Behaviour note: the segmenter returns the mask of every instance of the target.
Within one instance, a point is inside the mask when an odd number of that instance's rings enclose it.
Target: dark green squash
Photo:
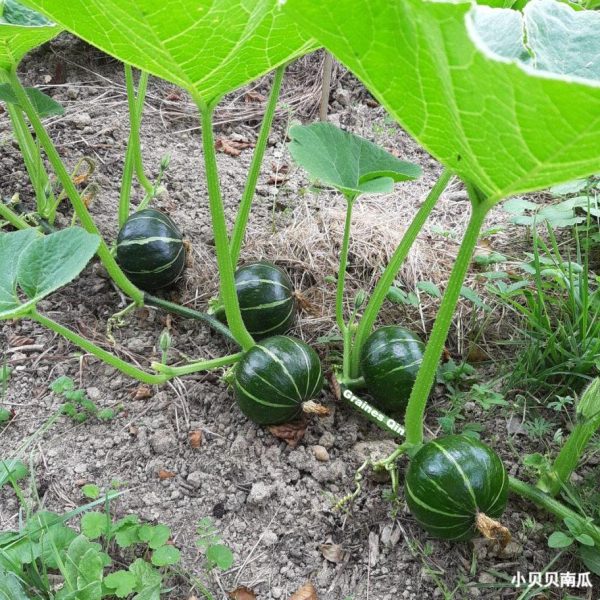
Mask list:
[[[361,351],[361,370],[369,393],[373,399],[373,404],[385,412],[396,414],[404,412],[423,357],[424,345],[416,335],[407,329],[397,326],[385,326],[374,331],[367,339]]]
[[[268,262],[256,262],[244,266],[238,269],[235,274],[236,288],[243,320],[248,332],[256,339],[287,333],[294,322],[296,315],[296,306],[293,285],[288,275],[282,269]]]
[[[305,409],[304,404],[319,393],[323,384],[323,377],[319,357],[312,348],[300,340],[287,336],[274,336],[263,340],[247,351],[235,367],[234,389],[239,407],[247,417],[258,424],[269,425],[284,423],[298,418]]]
[[[508,492],[508,477],[502,461],[492,449],[473,437],[465,435],[452,435],[427,442],[412,458],[405,478],[405,496],[411,512],[422,527],[431,534],[439,538],[455,540],[466,540],[475,536],[478,529],[487,536],[486,523],[501,516],[506,507]]]
[[[145,209],[134,213],[129,217],[120,231],[117,240],[116,254],[117,262],[128,277],[135,285],[144,290],[151,291],[166,287],[174,283],[181,275],[185,267],[186,253],[182,235],[175,224],[168,215],[154,209]]]

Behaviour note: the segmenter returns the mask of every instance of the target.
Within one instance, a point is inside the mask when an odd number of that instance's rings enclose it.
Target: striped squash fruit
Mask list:
[[[238,269],[235,274],[236,288],[243,321],[250,334],[256,339],[263,338],[286,333],[293,324],[296,316],[296,308],[293,285],[288,275],[282,269],[268,262],[256,262],[244,266]]]
[[[404,412],[423,357],[424,345],[416,335],[407,329],[397,326],[385,326],[374,331],[367,339],[362,349],[360,359],[362,372],[368,392],[372,397],[376,407],[391,414],[395,414]]]
[[[116,255],[118,264],[133,283],[140,288],[147,291],[151,291],[169,286],[180,277],[185,267],[186,253],[182,235],[175,224],[168,215],[154,209],[145,209],[134,213],[129,217],[121,229],[117,239]]]
[[[312,348],[300,340],[287,336],[274,336],[263,340],[247,351],[235,367],[234,388],[238,405],[247,417],[258,424],[271,425],[288,422],[297,418],[311,405],[309,401],[319,393],[323,384],[323,377],[319,357]]]
[[[467,540],[475,536],[478,530],[488,537],[497,537],[498,532],[507,530],[494,520],[502,515],[506,507],[508,492],[508,477],[502,462],[498,455],[489,447],[473,437],[465,435],[451,435],[425,443],[411,460],[405,479],[405,496],[411,512],[422,527],[431,534],[439,538],[454,540]]]

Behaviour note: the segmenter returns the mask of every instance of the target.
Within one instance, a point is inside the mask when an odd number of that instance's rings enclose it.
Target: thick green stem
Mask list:
[[[600,422],[594,420],[576,424],[564,443],[549,472],[543,475],[538,483],[538,487],[552,496],[556,496],[560,491],[563,485],[567,483],[571,475],[576,468],[583,453],[589,441],[598,428]]]
[[[259,175],[274,117],[277,104],[280,94],[282,82],[286,66],[282,65],[276,69],[272,86],[250,167],[236,220],[232,232],[230,246],[230,253],[233,266],[237,265],[254,196]]]
[[[146,384],[161,384],[167,381],[169,377],[163,374],[159,375],[150,374],[127,362],[119,358],[76,333],[53,320],[41,314],[34,310],[26,316],[29,317],[62,336],[89,353],[93,355],[127,375]]]
[[[17,141],[20,150],[35,193],[37,213],[43,218],[50,218],[47,208],[50,202],[54,200],[46,197],[46,191],[50,186],[50,182],[37,147],[28,127],[20,108],[9,103],[7,109],[12,126],[13,132]]]
[[[235,284],[233,264],[231,260],[228,236],[218,174],[213,131],[213,106],[208,104],[196,97],[196,103],[201,115],[202,139],[210,211],[215,242],[215,249],[220,278],[220,295],[224,305],[228,324],[231,332],[244,351],[253,347],[255,342],[247,330],[242,319]]]
[[[240,360],[244,356],[242,352],[235,354],[208,360],[197,361],[181,366],[171,366],[156,362],[151,365],[152,369],[161,374],[165,375],[169,378],[191,374],[196,372],[209,370],[233,364]]]
[[[336,319],[338,327],[343,334],[347,328],[344,317],[344,295],[345,281],[348,257],[353,206],[357,196],[346,196],[347,205],[342,244],[339,261],[340,265],[337,279],[336,300]]]
[[[576,409],[576,423],[554,461],[550,470],[541,477],[537,485],[540,489],[555,497],[569,480],[571,475],[576,468],[590,440],[600,426],[600,378],[595,378],[582,394]]]
[[[554,498],[537,488],[513,477],[509,477],[509,489],[513,492],[529,500],[562,520],[569,518],[574,520],[581,529],[581,531],[590,535],[594,540],[596,545],[600,547],[600,528],[596,526],[576,512],[562,504]]]
[[[378,282],[365,309],[364,313],[359,323],[353,345],[351,363],[351,369],[350,373],[353,378],[357,378],[360,374],[360,354],[366,340],[369,336],[389,290],[413,244],[432,210],[454,174],[445,168],[439,178],[405,232],[401,241],[384,272]]]
[[[21,108],[11,103],[6,103],[7,111],[11,122],[12,130],[20,150],[36,196],[36,205],[38,214],[46,219],[49,216],[46,211],[48,200],[46,197],[46,189],[49,188],[49,178],[45,169],[36,144],[23,115]],[[9,74],[6,70],[0,69],[0,82],[7,82],[10,86]]]
[[[10,223],[14,227],[18,229],[26,229],[31,226],[19,216],[15,213],[6,205],[0,200],[0,216]]]
[[[133,71],[130,65],[125,65],[125,77],[127,92],[130,121],[130,131],[123,171],[118,213],[119,227],[123,226],[129,215],[131,191],[134,170],[140,183],[147,193],[152,193],[153,185],[144,174],[140,138],[140,129],[148,78],[148,73],[143,71],[140,75],[137,98],[134,84]]]
[[[185,318],[200,320],[206,323],[218,333],[234,343],[238,344],[237,340],[227,326],[213,316],[206,313],[200,312],[193,309],[170,302],[161,298],[156,297],[146,293],[144,295],[144,301],[146,305],[157,307],[171,313],[176,314]]]
[[[84,229],[90,233],[98,235],[101,240],[97,254],[116,285],[138,305],[143,304],[143,293],[129,281],[116,262],[78,193],[76,188],[56,149],[37,114],[18,78],[16,71],[12,70],[9,75],[11,85],[16,96],[39,140]]]
[[[434,382],[438,366],[452,321],[452,319],[462,286],[470,264],[473,252],[476,246],[482,224],[491,205],[474,199],[472,203],[471,217],[450,276],[424,355],[422,362],[408,402],[405,419],[406,437],[408,444],[419,445],[423,443],[423,424],[425,408],[431,388]]]

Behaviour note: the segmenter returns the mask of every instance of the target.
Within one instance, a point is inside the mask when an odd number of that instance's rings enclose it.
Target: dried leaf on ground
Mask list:
[[[164,480],[168,479],[173,478],[176,476],[173,472],[163,469],[162,469],[158,471],[158,476],[160,480]]]
[[[253,590],[245,586],[239,586],[234,590],[228,593],[229,598],[232,600],[256,600],[256,595]]]
[[[237,157],[241,154],[241,150],[253,147],[254,144],[250,143],[252,142],[235,141],[225,138],[220,137],[216,141],[215,147],[218,152],[221,152],[233,157]]]
[[[338,564],[342,562],[344,558],[344,551],[342,546],[338,544],[331,544],[322,544],[320,547],[321,552],[326,560],[330,562]]]
[[[311,582],[307,582],[302,586],[291,596],[289,600],[318,600],[317,592],[314,586]]]
[[[285,174],[289,173],[290,168],[288,164],[286,163],[271,163],[272,172],[274,173],[278,173]]]
[[[188,438],[190,446],[195,449],[199,448],[202,444],[202,432],[199,430],[195,430],[197,431],[192,431],[188,434]]]
[[[291,447],[296,447],[305,434],[307,423],[306,419],[302,419],[294,422],[278,425],[270,426],[269,431],[276,437],[285,441]]]
[[[267,99],[264,95],[259,92],[255,91],[248,91],[244,96],[244,101],[247,102],[263,102]]]
[[[273,185],[278,186],[282,185],[287,182],[289,178],[286,174],[282,173],[275,173],[270,176],[267,182],[268,185]]]
[[[148,385],[142,384],[137,387],[131,394],[134,400],[142,400],[147,399],[153,396],[153,392],[152,388]]]
[[[13,348],[32,345],[36,341],[32,338],[15,334],[8,337],[8,346]]]

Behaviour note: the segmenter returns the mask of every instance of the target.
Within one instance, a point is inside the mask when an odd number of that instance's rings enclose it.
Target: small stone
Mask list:
[[[265,546],[270,547],[274,545],[278,542],[278,538],[277,534],[272,531],[268,530],[263,534],[262,538],[262,542]]]
[[[317,460],[321,462],[325,462],[329,461],[329,454],[327,450],[324,446],[319,445],[315,445],[312,449],[314,455]]]
[[[79,91],[77,88],[73,87],[68,87],[70,88],[67,88],[66,94],[69,99],[73,100],[77,99],[79,95]]]
[[[247,503],[252,504],[259,505],[265,503],[273,494],[273,487],[269,486],[262,482],[258,482],[253,484],[249,494],[247,498]]]
[[[90,387],[86,389],[86,393],[89,399],[93,401],[94,402],[96,402],[100,400],[102,396],[101,391],[96,387]]]
[[[340,87],[336,91],[334,95],[335,100],[345,107],[350,105],[351,97],[349,91],[344,89]]]
[[[196,488],[200,488],[205,478],[204,473],[200,471],[195,471],[190,473],[187,478],[187,482]]]
[[[496,582],[496,580],[494,576],[486,572],[485,572],[480,575],[478,580],[480,583],[487,584],[492,584]]]
[[[163,433],[157,433],[150,438],[150,444],[155,453],[159,454],[163,454],[168,452],[175,444],[175,440],[170,436]]]
[[[70,117],[69,122],[77,128],[82,129],[92,124],[92,119],[88,112],[82,112],[80,113],[75,113]]]
[[[356,443],[353,447],[352,450],[361,463],[368,459],[375,460],[380,460],[387,457],[394,452],[398,445],[392,440],[386,439],[388,440],[380,440],[361,442]]]
[[[282,588],[277,587],[273,587],[271,590],[271,595],[273,599],[277,600],[283,596],[283,592]]]
[[[81,474],[86,473],[88,468],[86,464],[84,463],[78,463],[74,468],[75,473]]]

